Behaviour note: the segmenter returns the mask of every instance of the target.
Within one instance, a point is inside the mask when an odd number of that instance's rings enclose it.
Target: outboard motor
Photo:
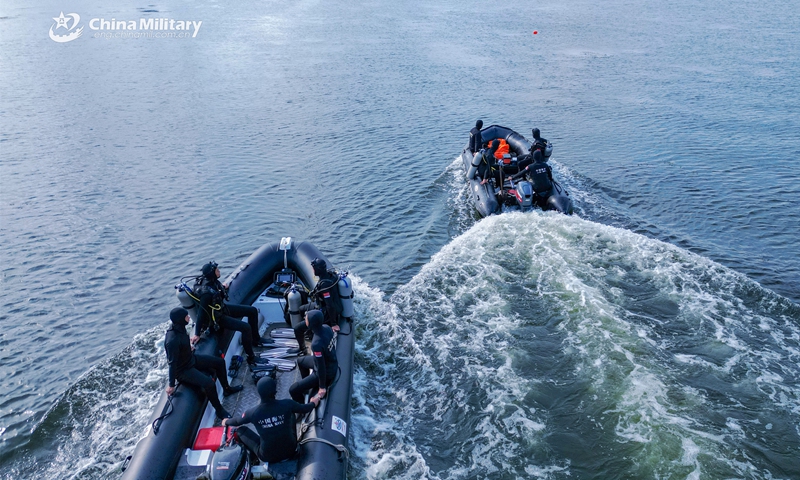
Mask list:
[[[210,463],[204,473],[197,477],[198,480],[245,480],[251,477],[251,466],[249,460],[249,454],[243,446],[235,441],[228,441],[228,435],[229,427],[225,427],[222,434],[220,447],[214,452]]]
[[[533,203],[533,197],[534,193],[533,188],[530,182],[526,181],[521,181],[517,183],[516,182],[515,187],[516,195],[519,206],[523,208],[530,208]]]
[[[341,316],[346,318],[349,320],[354,316],[354,308],[353,303],[354,293],[352,285],[352,280],[348,278],[347,272],[339,274],[338,290],[342,308]]]
[[[477,172],[478,167],[482,161],[483,155],[483,150],[478,151],[480,152],[476,152],[472,160],[470,169],[468,170],[467,177],[468,180],[472,180],[475,176]]]
[[[302,296],[296,285],[292,284],[287,294],[288,313],[289,313],[292,327],[303,321],[300,310],[302,303]]]
[[[244,480],[250,477],[250,465],[247,451],[239,444],[234,443],[230,445],[221,447],[214,453],[209,469],[209,474],[210,480]]]
[[[247,457],[247,453],[241,445],[235,444],[220,448],[220,449],[214,452],[214,456],[211,460],[211,480],[245,480],[250,473],[250,461]]]

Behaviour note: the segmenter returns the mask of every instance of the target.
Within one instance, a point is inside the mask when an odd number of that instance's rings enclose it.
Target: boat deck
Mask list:
[[[221,399],[223,406],[235,417],[239,417],[247,410],[258,404],[260,400],[250,368],[244,361],[234,375],[228,377],[230,385],[243,385],[242,392]],[[276,330],[289,328],[284,319],[283,309],[284,300],[281,294],[276,294],[275,285],[270,285],[253,304],[264,318],[260,328],[262,337],[270,337]],[[198,450],[186,449],[178,465],[174,479],[179,480],[195,480],[200,474],[204,473],[213,453],[211,450]],[[276,375],[277,387],[277,398],[289,398],[289,387],[300,378],[299,370],[295,368],[290,371],[278,371]],[[267,466],[276,479],[281,480],[293,479],[296,471],[296,460],[290,460]],[[226,364],[229,368],[231,359],[234,355],[245,356],[238,331],[233,338],[226,354]],[[201,420],[200,429],[220,425],[220,420],[216,418],[215,411],[209,403]],[[268,352],[267,348],[256,349],[256,355]],[[297,422],[298,436],[303,422]],[[218,384],[218,394],[222,397],[222,389]],[[296,357],[285,359],[293,362]],[[251,461],[256,459],[251,455]]]

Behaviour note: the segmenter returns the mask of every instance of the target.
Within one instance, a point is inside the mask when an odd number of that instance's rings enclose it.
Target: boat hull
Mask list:
[[[340,372],[335,384],[330,387],[327,397],[315,411],[312,424],[302,436],[298,455],[296,459],[297,470],[295,479],[340,480],[346,478],[348,459],[343,452],[347,447],[347,429],[350,423],[350,400],[352,396],[354,346],[353,323],[343,318],[340,322],[341,331],[337,338],[337,356]],[[122,480],[172,479],[186,449],[190,448],[206,412],[208,402],[201,390],[185,385],[179,385],[171,399],[163,392],[152,415],[144,436],[139,442],[122,475]],[[227,277],[230,303],[250,305],[272,284],[274,275],[286,265],[295,272],[305,285],[312,289],[317,282],[311,263],[315,258],[327,259],[309,242],[296,243],[288,252],[280,251],[278,243],[267,244],[255,252]],[[217,355],[227,351],[234,335],[228,334],[221,336],[211,336],[198,344],[196,354]],[[196,308],[189,311],[195,319]]]

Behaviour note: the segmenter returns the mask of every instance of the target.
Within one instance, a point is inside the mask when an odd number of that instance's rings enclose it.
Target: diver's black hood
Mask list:
[[[216,272],[218,265],[214,262],[209,262],[202,267],[202,276],[206,279],[212,281],[217,279]]]
[[[323,325],[324,317],[322,311],[318,310],[312,310],[307,313],[308,325],[312,332],[316,333],[320,331]]]
[[[181,307],[177,307],[172,309],[170,313],[170,319],[174,326],[178,327],[181,329],[185,329],[186,325],[185,319],[188,314],[187,310]]]
[[[275,380],[270,377],[263,377],[258,381],[257,385],[257,389],[262,402],[275,399],[277,388]]]
[[[327,266],[325,261],[319,258],[315,258],[311,263],[315,274],[321,278],[326,274],[327,270]]]

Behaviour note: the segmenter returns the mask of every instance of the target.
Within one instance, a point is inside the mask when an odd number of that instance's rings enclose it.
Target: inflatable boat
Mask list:
[[[461,154],[461,158],[475,205],[481,217],[503,212],[503,207],[525,210],[540,208],[544,210],[553,210],[568,214],[573,214],[573,202],[567,191],[553,179],[550,192],[535,193],[530,178],[524,178],[517,181],[509,181],[508,177],[516,174],[530,162],[532,143],[524,137],[511,129],[497,125],[492,125],[481,130],[482,141],[485,145],[491,142],[500,142],[501,148],[494,156],[495,176],[484,183],[477,173],[482,154],[478,152],[474,156],[467,144]],[[553,148],[549,141],[542,148],[544,161],[549,160]]]
[[[235,461],[215,462],[228,438],[227,428],[221,427],[214,410],[201,390],[180,383],[172,396],[162,393],[146,429],[133,454],[124,461],[122,480],[222,478],[270,478],[306,480],[341,480],[346,478],[348,462],[348,439],[352,390],[354,350],[352,284],[346,272],[336,273],[338,291],[341,302],[340,329],[336,337],[339,373],[317,408],[300,419],[297,428],[299,450],[295,458],[277,464],[250,466],[253,456],[242,453]],[[261,336],[272,336],[277,344],[290,345],[294,337],[290,327],[291,319],[299,319],[300,292],[312,291],[318,280],[311,262],[316,258],[325,260],[329,269],[331,264],[314,246],[306,242],[297,243],[287,237],[278,242],[265,245],[255,252],[224,280],[229,286],[229,303],[252,305],[258,308]],[[260,356],[270,360],[269,369],[251,371],[242,360],[241,333],[222,330],[219,334],[204,335],[196,347],[195,354],[224,355],[230,384],[241,384],[246,388],[237,394],[223,398],[221,386],[217,383],[218,394],[225,408],[236,418],[259,402],[255,385],[258,376],[268,374],[276,379],[278,386],[277,398],[289,398],[288,387],[301,377],[291,356],[277,348],[261,350]],[[180,303],[196,322],[199,308],[191,298],[191,285],[181,284],[176,287]],[[219,476],[221,466],[225,465],[225,476]]]

